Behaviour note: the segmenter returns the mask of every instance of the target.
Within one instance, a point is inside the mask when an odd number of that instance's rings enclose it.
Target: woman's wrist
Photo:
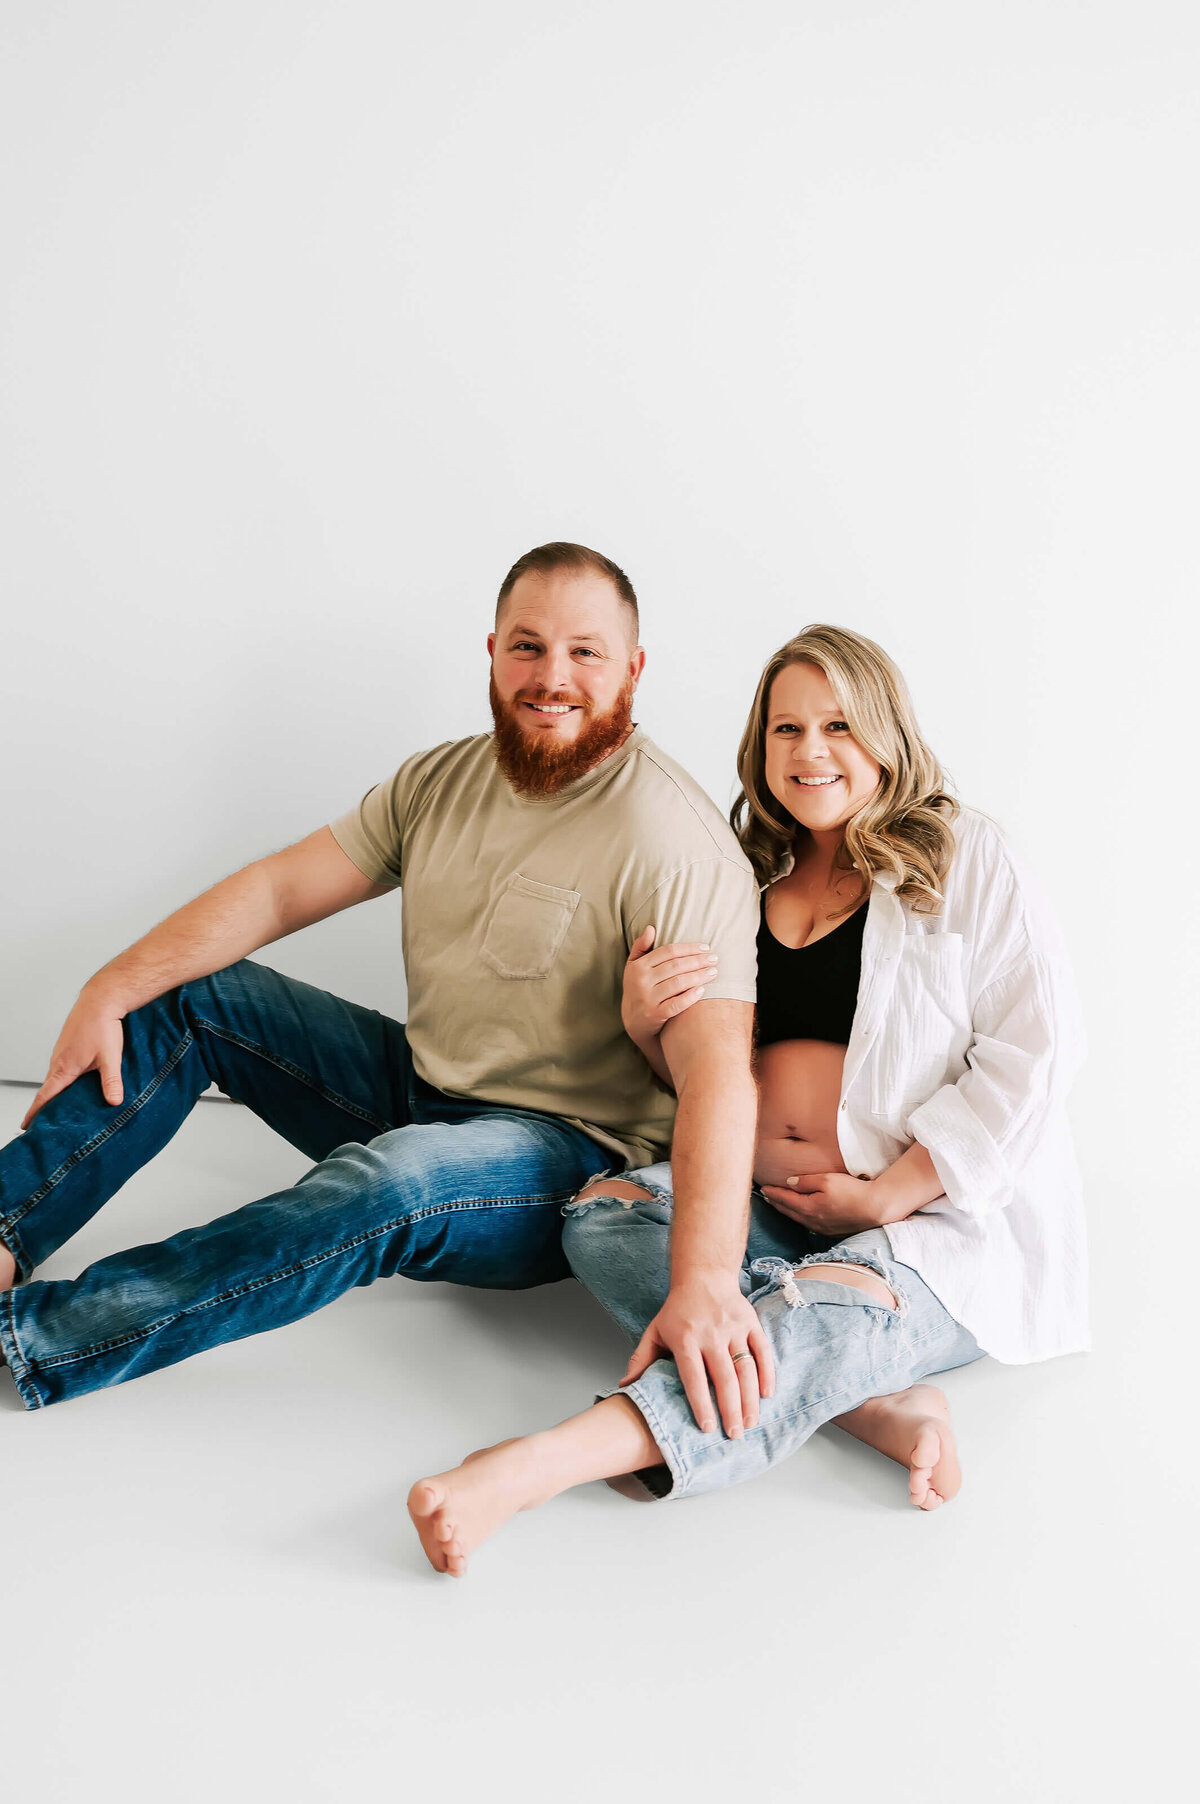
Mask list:
[[[629,1037],[642,1055],[651,1066],[655,1073],[665,1081],[669,1079],[669,1069],[662,1049],[661,1035],[657,1033],[646,1033],[636,1034],[630,1033]]]
[[[915,1141],[902,1156],[871,1181],[872,1198],[878,1212],[878,1224],[884,1226],[904,1220],[943,1193],[941,1181],[928,1151]]]
[[[889,1171],[870,1181],[872,1206],[877,1225],[886,1226],[904,1219],[922,1205],[918,1202],[911,1200],[905,1195],[903,1189],[887,1182]]]

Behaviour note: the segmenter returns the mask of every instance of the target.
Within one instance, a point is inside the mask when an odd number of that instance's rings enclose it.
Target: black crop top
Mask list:
[[[764,898],[757,941],[758,963],[756,1038],[760,1047],[786,1040],[808,1039],[848,1045],[859,987],[863,935],[867,911],[865,902],[827,934],[811,944],[800,948],[787,948],[774,937],[767,924]]]

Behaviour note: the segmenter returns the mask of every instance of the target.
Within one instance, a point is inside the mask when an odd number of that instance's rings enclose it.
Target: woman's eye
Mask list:
[[[789,723],[781,723],[775,729],[776,733],[782,735],[790,735],[796,731],[795,727]]]
[[[849,732],[849,725],[844,721],[834,721],[829,723],[830,730],[845,732]]]

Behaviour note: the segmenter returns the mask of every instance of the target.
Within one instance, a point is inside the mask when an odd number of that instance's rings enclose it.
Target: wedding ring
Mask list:
[[[743,1350],[732,1356],[732,1362],[736,1363],[741,1360],[750,1358],[752,1354],[747,1350]]]

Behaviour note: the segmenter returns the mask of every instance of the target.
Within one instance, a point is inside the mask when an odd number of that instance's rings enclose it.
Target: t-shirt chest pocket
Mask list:
[[[480,952],[483,959],[498,976],[505,979],[538,979],[548,975],[560,950],[581,897],[579,892],[539,883],[519,873],[512,874],[492,906]]]

